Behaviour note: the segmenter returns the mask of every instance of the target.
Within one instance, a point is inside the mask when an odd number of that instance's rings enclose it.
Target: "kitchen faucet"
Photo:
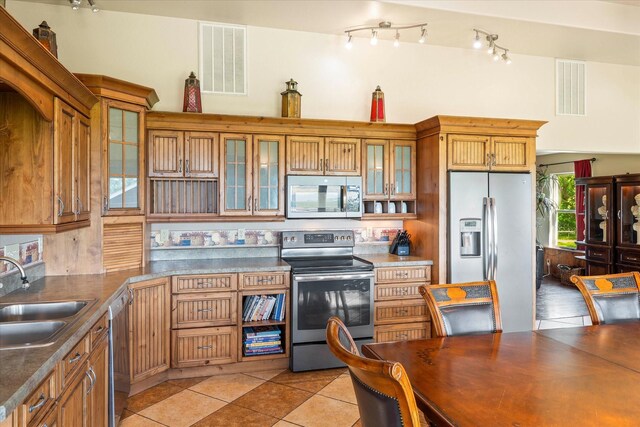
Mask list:
[[[13,258],[5,256],[0,256],[0,261],[3,261],[11,263],[15,265],[18,269],[20,271],[22,283],[22,288],[26,290],[30,287],[30,284],[27,278],[25,271],[23,267],[18,261]]]

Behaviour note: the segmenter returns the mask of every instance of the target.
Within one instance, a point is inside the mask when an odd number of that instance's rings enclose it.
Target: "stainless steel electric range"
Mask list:
[[[282,233],[281,246],[281,257],[291,265],[292,284],[291,311],[292,342],[290,367],[293,372],[344,366],[330,351],[326,343],[326,322],[332,316],[338,316],[343,320],[358,346],[372,342],[374,330],[373,323],[374,279],[373,264],[353,256],[354,234],[349,229],[338,231],[286,231]]]

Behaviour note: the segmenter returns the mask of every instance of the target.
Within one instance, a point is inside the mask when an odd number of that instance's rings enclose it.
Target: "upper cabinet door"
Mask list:
[[[614,234],[611,226],[614,213],[612,199],[613,195],[612,184],[589,184],[586,188],[586,242],[606,246],[613,246],[613,238]]]
[[[185,146],[184,175],[187,177],[192,177],[213,178],[218,177],[218,155],[219,151],[218,142],[218,134],[206,132],[185,132]]]
[[[489,169],[492,159],[491,154],[490,137],[486,136],[460,135],[448,135],[448,170],[473,170],[480,171]]]
[[[91,164],[90,160],[91,142],[91,136],[90,121],[82,116],[78,114],[77,133],[75,148],[76,159],[75,163],[76,167],[75,181],[76,189],[76,196],[75,205],[77,220],[85,220],[90,218],[90,205],[91,195],[90,184]]]
[[[254,180],[253,195],[254,199],[253,214],[258,215],[272,216],[277,215],[284,215],[284,137],[280,136],[272,136],[256,135],[253,137],[254,143],[254,171],[253,169]]]
[[[416,147],[415,141],[391,141],[390,144],[390,198],[400,200],[412,198],[416,198],[416,176],[415,169]]]
[[[183,177],[184,175],[184,133],[179,131],[149,131],[149,177]]]
[[[323,175],[325,170],[324,144],[325,144],[324,138],[320,137],[287,136],[287,149],[286,174],[315,175]]]
[[[529,171],[535,162],[535,147],[532,139],[523,137],[492,137],[492,160],[491,169],[497,171]]]
[[[346,138],[327,138],[325,142],[325,175],[350,175],[359,176],[361,173],[360,163],[361,159],[360,139]]]
[[[617,246],[624,246],[640,250],[640,175],[630,175],[621,177],[616,184],[617,216],[618,220],[617,233]]]
[[[103,100],[102,108],[107,136],[103,143],[103,153],[105,153],[103,164],[103,214],[108,215],[130,215],[141,214],[144,207],[144,153],[143,149],[144,145],[144,108],[126,103],[108,100]]]
[[[363,158],[362,162],[364,169],[363,174],[364,200],[383,200],[388,199],[390,190],[389,187],[389,141],[385,140],[378,140],[368,139],[364,141]]]
[[[74,178],[74,174],[77,166],[74,162],[74,137],[77,133],[77,119],[75,110],[57,98],[55,100],[54,123],[54,224],[61,224],[75,221]]]
[[[251,215],[253,198],[251,176],[252,158],[252,139],[251,135],[239,134],[224,134],[220,135],[221,143],[220,197],[220,215]]]

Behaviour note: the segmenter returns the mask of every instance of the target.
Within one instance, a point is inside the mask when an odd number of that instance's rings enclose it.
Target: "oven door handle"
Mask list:
[[[301,282],[317,281],[338,280],[364,279],[373,278],[374,276],[373,271],[370,273],[355,274],[333,275],[294,275],[293,277],[294,281]]]

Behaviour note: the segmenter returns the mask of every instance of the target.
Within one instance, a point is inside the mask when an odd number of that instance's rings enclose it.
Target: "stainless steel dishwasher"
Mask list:
[[[128,321],[127,310],[129,299],[129,290],[124,288],[118,295],[108,308],[109,330],[108,328],[109,354],[109,427],[115,427],[120,416],[126,407],[129,388],[127,372],[128,372],[128,352],[127,325]],[[126,380],[122,379],[126,376]]]

